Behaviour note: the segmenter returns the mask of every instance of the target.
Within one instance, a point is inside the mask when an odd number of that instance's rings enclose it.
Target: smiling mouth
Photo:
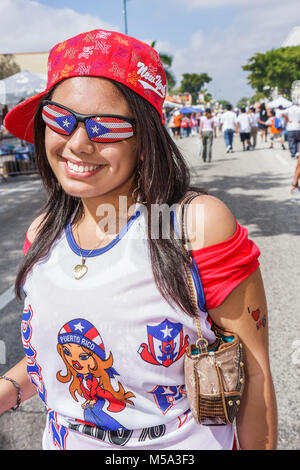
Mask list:
[[[66,160],[67,166],[74,172],[82,173],[86,172],[90,172],[95,170],[105,165],[81,165],[75,164],[68,160]]]
[[[76,174],[79,176],[87,176],[91,175],[95,173],[99,170],[108,165],[106,164],[95,164],[80,162],[82,163],[74,163],[76,162],[70,160],[63,157],[61,157],[66,167],[67,171],[74,175]]]
[[[81,370],[83,368],[78,361],[72,361],[72,363],[73,367],[77,370]]]

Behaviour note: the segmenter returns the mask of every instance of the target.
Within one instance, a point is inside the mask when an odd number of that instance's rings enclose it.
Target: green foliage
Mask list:
[[[289,96],[292,82],[300,79],[300,46],[294,46],[292,47],[284,47],[277,49],[273,49],[264,53],[257,53],[247,61],[249,63],[243,66],[243,70],[250,72],[248,76],[248,83],[258,92],[266,94],[264,87],[268,86],[272,89],[278,86],[278,91],[282,94]]]
[[[265,93],[261,92],[257,92],[259,93],[255,93],[250,99],[250,104],[252,105],[265,99],[266,97]]]
[[[238,108],[247,107],[248,101],[250,101],[249,98],[245,97],[243,97],[238,101],[237,106]]]
[[[228,104],[232,104],[228,101],[223,99],[218,99],[216,100],[221,106],[222,104],[222,108],[225,109]]]
[[[212,81],[212,78],[206,73],[197,74],[195,73],[183,73],[180,88],[180,92],[185,93],[190,93],[192,96],[192,103],[195,104],[198,102],[198,95],[204,86],[206,84]]]
[[[165,67],[165,71],[168,87],[168,91],[169,91],[173,90],[176,84],[176,80],[174,74],[169,69]]]
[[[204,102],[207,103],[211,102],[211,101],[213,98],[212,94],[210,93],[205,93],[204,98]],[[196,104],[195,102],[194,104]]]
[[[0,80],[1,80],[17,73],[21,71],[20,67],[16,64],[14,60],[14,56],[10,54],[6,54],[1,56],[0,57]]]

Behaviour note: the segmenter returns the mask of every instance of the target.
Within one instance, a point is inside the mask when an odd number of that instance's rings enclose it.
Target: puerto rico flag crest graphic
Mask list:
[[[174,323],[166,319],[159,324],[151,326],[147,324],[148,344],[142,343],[139,348],[138,352],[143,360],[151,364],[161,366],[168,367],[182,357],[189,342],[188,334],[184,338],[183,325],[180,323]]]

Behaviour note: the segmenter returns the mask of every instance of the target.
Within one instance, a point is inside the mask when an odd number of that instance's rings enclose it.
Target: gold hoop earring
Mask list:
[[[140,168],[137,172],[138,178],[137,185],[135,189],[133,190],[132,194],[132,198],[135,203],[139,203],[138,202],[142,204],[146,204],[146,201],[140,201],[138,200],[141,187],[142,187],[142,176]]]

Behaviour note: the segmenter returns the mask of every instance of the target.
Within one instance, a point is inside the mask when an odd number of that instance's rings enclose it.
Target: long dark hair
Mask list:
[[[212,117],[211,109],[209,108],[208,107],[205,111],[205,116],[208,118],[206,119],[211,119]]]
[[[190,175],[188,167],[178,148],[162,123],[160,116],[151,104],[127,87],[117,82],[112,81],[128,102],[136,121],[137,151],[139,155],[143,155],[143,164],[137,163],[140,176],[140,194],[141,200],[147,202],[148,216],[148,244],[153,273],[156,284],[163,297],[172,305],[176,305],[188,314],[194,316],[194,309],[190,296],[184,266],[189,261],[189,257],[183,247],[180,239],[175,235],[174,228],[171,223],[171,233],[169,237],[151,238],[151,204],[157,204],[170,206],[177,203],[191,189],[190,182]],[[48,162],[44,143],[45,125],[41,117],[42,105],[37,110],[34,123],[34,130],[36,165],[48,195],[47,201],[41,211],[44,215],[35,239],[19,268],[15,283],[16,297],[21,300],[22,285],[27,275],[37,261],[47,255],[53,243],[60,235],[76,209],[78,210],[76,217],[80,218],[83,214],[83,207],[80,199],[66,194],[58,182]],[[49,99],[53,93],[52,89],[44,99]]]

